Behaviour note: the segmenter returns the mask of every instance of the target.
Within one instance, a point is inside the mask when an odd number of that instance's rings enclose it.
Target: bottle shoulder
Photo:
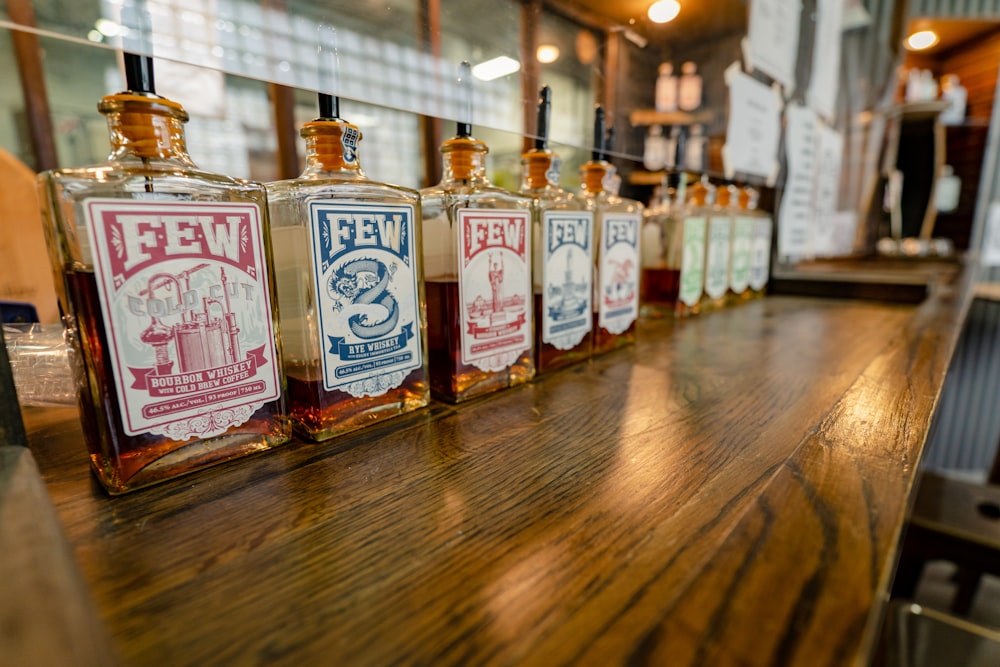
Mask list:
[[[206,200],[239,198],[243,196],[256,199],[263,197],[264,186],[257,182],[237,179],[224,175],[200,170],[182,162],[173,160],[150,160],[147,165],[138,161],[124,160],[83,167],[54,170],[41,173],[39,179],[55,188],[61,198],[76,200],[91,197],[160,200]]]
[[[330,199],[347,200],[352,199],[364,202],[396,202],[417,205],[420,198],[419,193],[415,190],[401,186],[363,179],[338,178],[334,177],[324,178],[315,178],[309,177],[270,182],[266,184],[269,200],[276,202],[292,200]]]
[[[451,208],[516,209],[529,209],[534,205],[534,198],[493,186],[468,186],[464,185],[453,187],[448,184],[440,184],[420,191],[422,205],[425,209],[446,207]]]

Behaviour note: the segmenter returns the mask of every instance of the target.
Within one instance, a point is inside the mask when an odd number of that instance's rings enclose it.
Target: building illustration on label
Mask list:
[[[211,437],[247,421],[261,405],[280,396],[267,281],[260,241],[261,230],[256,205],[173,202],[156,203],[93,199],[86,202],[95,269],[123,421],[127,434],[154,433],[180,440],[192,437]]]
[[[530,348],[531,316],[529,307],[530,281],[529,249],[526,233],[530,218],[526,211],[486,211],[460,210],[459,215],[461,228],[460,241],[462,254],[460,292],[464,313],[462,332],[463,363],[475,365],[485,371],[499,371],[514,362],[522,352]]]
[[[575,211],[569,214],[552,212],[546,213],[544,223],[545,260],[544,269],[542,340],[560,350],[571,349],[579,343],[592,328],[591,305],[593,273],[591,255],[592,216]]]
[[[639,260],[638,239],[639,217],[631,214],[618,216],[606,214],[604,219],[602,253],[600,265],[601,279],[601,289],[599,309],[599,325],[612,334],[622,333],[630,327],[638,315],[638,290]]]
[[[325,348],[322,358],[325,390],[338,389],[356,397],[381,395],[403,383],[408,373],[422,364],[422,347],[417,324],[418,292],[413,243],[413,206],[407,205],[371,204],[317,199],[310,204],[310,212],[315,279],[319,305],[319,317]]]

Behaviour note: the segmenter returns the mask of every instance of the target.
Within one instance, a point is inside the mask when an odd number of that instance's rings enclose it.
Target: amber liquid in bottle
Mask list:
[[[182,125],[188,117],[178,104],[145,91],[107,96],[98,106],[109,122],[112,152],[107,162],[93,167],[45,172],[40,178],[49,245],[69,337],[76,348],[81,419],[93,469],[108,492],[118,494],[285,442],[291,433],[285,407],[274,313],[267,214],[263,186],[199,171],[187,156]]]
[[[485,176],[485,144],[460,131],[458,136],[443,143],[444,175],[441,183],[421,191],[422,224],[427,312],[430,381],[432,394],[445,401],[458,402],[529,381],[535,375],[530,253],[531,237],[532,199],[492,186]]]
[[[355,152],[361,137],[358,128],[338,118],[331,106],[330,114],[305,124],[301,132],[307,144],[307,166],[300,178],[268,184],[272,222],[278,297],[291,416],[297,430],[313,440],[322,440],[425,406],[429,400],[425,322],[421,287],[422,261],[417,231],[420,207],[417,191],[367,180]]]
[[[594,239],[595,247],[595,260],[594,353],[600,354],[635,342],[636,321],[638,317],[641,268],[639,240],[643,206],[638,202],[611,194],[604,183],[614,175],[614,167],[604,160],[596,159],[584,164],[581,170],[581,196],[592,203],[595,213]]]
[[[643,212],[642,255],[641,304],[640,312],[643,317],[655,319],[673,314],[679,291],[681,256],[682,227],[675,214],[674,203],[676,192],[663,183],[658,201]]]
[[[538,373],[555,370],[589,358],[592,354],[593,336],[592,298],[593,294],[593,214],[590,201],[567,192],[558,186],[558,158],[549,150],[535,149],[522,155],[522,182],[521,193],[535,198],[537,211],[534,236],[533,283],[535,323],[535,360]]]

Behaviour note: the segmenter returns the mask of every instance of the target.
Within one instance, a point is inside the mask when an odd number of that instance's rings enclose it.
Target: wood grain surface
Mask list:
[[[87,583],[126,664],[565,665],[838,665],[864,662],[878,623],[916,466],[968,300],[968,289],[946,284],[919,306],[775,296],[686,321],[645,323],[638,345],[509,391],[454,408],[441,405],[323,445],[301,443],[119,498],[105,497],[88,474],[74,411],[30,409],[25,413],[33,450]]]

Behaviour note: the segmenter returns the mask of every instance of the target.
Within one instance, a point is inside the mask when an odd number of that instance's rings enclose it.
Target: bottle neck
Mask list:
[[[613,174],[614,167],[609,162],[602,160],[592,160],[581,166],[581,189],[585,194],[596,195],[607,191],[605,185],[605,179]]]
[[[522,155],[522,175],[521,190],[538,190],[546,188],[559,188],[559,157],[547,150],[534,149]]]
[[[143,159],[172,159],[192,164],[187,151],[183,125],[189,118],[182,106],[166,98],[130,93],[121,93],[104,97],[98,105],[99,111],[107,117],[111,147],[110,161],[131,157]]]
[[[443,157],[443,183],[456,182],[474,184],[486,184],[485,159],[488,149],[484,143],[471,137],[455,137],[446,141],[442,145],[441,150]]]
[[[354,125],[338,119],[316,119],[305,124],[300,133],[306,144],[306,168],[303,176],[322,174],[336,174],[352,177],[365,177],[360,164],[357,147],[362,137],[360,130]]]

